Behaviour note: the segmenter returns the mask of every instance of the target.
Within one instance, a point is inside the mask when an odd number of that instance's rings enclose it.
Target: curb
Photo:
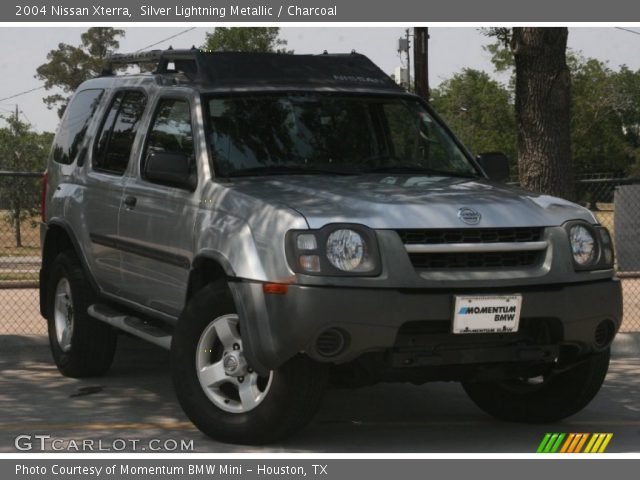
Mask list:
[[[627,332],[623,333],[618,333],[612,345],[611,354],[612,358],[635,357],[640,357],[640,332]]]

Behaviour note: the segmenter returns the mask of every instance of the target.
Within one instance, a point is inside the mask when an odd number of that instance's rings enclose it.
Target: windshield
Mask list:
[[[419,102],[405,98],[306,93],[302,94],[284,94],[206,98],[210,146],[217,175],[224,177],[236,176],[325,173],[354,175],[379,172],[414,173],[475,177],[478,173],[452,139]]]

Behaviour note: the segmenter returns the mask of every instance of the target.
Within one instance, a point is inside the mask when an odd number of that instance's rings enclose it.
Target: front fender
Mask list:
[[[302,216],[288,209],[263,204],[250,209],[244,208],[236,211],[248,211],[252,213],[246,218],[241,218],[225,210],[204,210],[197,220],[195,236],[197,240],[196,256],[206,256],[215,260],[224,268],[226,274],[231,277],[263,282],[289,282],[294,275],[287,262],[285,250],[285,235],[291,229],[308,229],[306,222]]]

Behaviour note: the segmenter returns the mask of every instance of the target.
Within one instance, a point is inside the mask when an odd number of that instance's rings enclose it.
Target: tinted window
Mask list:
[[[137,91],[119,92],[115,97],[103,124],[96,146],[93,165],[95,169],[118,174],[122,174],[126,169],[133,144],[146,102],[146,96],[142,93]]]
[[[143,163],[141,171],[144,172],[144,164],[149,155],[156,153],[180,153],[192,158],[194,158],[194,146],[190,110],[188,101],[177,99],[161,99],[158,104],[152,125],[149,132],[147,143],[146,153],[143,157]]]
[[[95,113],[103,93],[102,89],[92,89],[78,92],[73,98],[67,108],[60,127],[55,139],[52,152],[54,161],[64,164],[70,164],[74,161],[87,130],[90,120]]]
[[[331,94],[284,94],[277,95],[218,97],[207,100],[209,139],[216,169],[222,176],[265,174],[338,173],[357,174],[392,171],[406,171],[459,176],[476,176],[477,172],[444,128],[437,123],[420,103],[411,99],[391,97],[377,97]]]

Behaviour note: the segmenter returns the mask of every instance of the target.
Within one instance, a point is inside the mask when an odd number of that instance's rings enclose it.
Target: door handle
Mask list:
[[[131,209],[134,208],[137,202],[137,198],[133,196],[129,196],[129,195],[125,197],[124,202],[125,206]]]

